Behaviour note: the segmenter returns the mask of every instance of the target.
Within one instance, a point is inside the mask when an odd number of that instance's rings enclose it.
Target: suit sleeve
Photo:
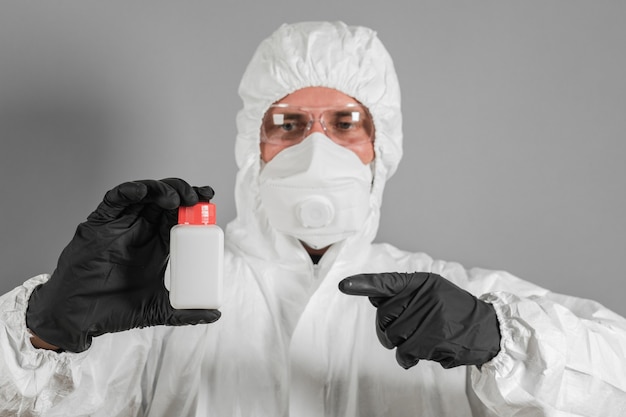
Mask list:
[[[34,348],[30,342],[30,334],[25,323],[25,314],[29,296],[35,287],[47,281],[49,275],[40,275],[27,281],[21,286],[0,297],[0,415],[40,415],[68,396],[76,387],[80,378],[80,366],[86,354],[60,353]]]
[[[469,368],[470,386],[479,402],[475,407],[484,408],[499,416],[531,415],[536,416],[617,416],[626,415],[626,320],[596,302],[547,292],[542,295],[518,296],[513,291],[486,293],[480,298],[495,305],[502,337],[500,354],[479,369],[475,367]]]

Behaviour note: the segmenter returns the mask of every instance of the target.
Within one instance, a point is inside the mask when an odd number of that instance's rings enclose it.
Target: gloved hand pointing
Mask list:
[[[376,329],[379,340],[388,350],[397,347],[396,360],[403,368],[407,369],[415,365],[422,359],[438,361],[445,369],[462,365],[481,365],[493,358],[500,350],[500,337],[499,326],[493,306],[478,299],[439,275],[417,271],[416,273],[389,273],[356,275],[343,279],[339,284],[339,289],[346,294],[368,296],[371,302],[377,309]]]
[[[194,205],[201,198],[207,201],[214,196],[211,187],[192,187],[181,179],[165,179],[161,181],[149,180],[126,182],[107,192],[103,201],[84,223],[78,226],[75,236],[61,254],[57,267],[48,282],[36,288],[30,297],[26,318],[28,328],[44,341],[73,352],[85,351],[91,344],[92,337],[133,328],[161,325],[181,325],[213,322],[221,316],[218,310],[176,310],[171,307],[163,279],[169,253],[169,230],[177,221],[177,207]]]

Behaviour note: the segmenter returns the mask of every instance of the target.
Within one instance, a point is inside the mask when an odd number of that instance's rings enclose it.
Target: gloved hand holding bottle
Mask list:
[[[462,365],[482,365],[496,356],[500,349],[500,335],[499,326],[494,307],[480,300],[437,274],[424,272],[406,273],[359,274],[346,278],[339,283],[339,289],[346,294],[368,296],[372,304],[377,307],[376,330],[380,342],[388,349],[396,348],[396,360],[403,368],[407,369],[415,365],[422,359],[437,361],[446,369]]]
[[[93,337],[108,333],[143,327],[161,325],[183,325],[215,322],[220,316],[219,310],[176,310],[171,307],[163,280],[169,253],[169,235],[171,227],[177,223],[177,210],[179,206],[191,206],[200,199],[208,200],[214,196],[211,187],[192,187],[183,180],[171,178],[159,181],[145,180],[124,183],[107,192],[99,206],[77,229],[76,234],[60,256],[57,267],[48,282],[36,288],[31,295],[26,316],[27,327],[42,340],[67,351],[80,352],[89,348]]]

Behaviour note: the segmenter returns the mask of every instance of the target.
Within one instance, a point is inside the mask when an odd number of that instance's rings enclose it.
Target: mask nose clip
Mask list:
[[[329,199],[323,196],[311,196],[298,204],[296,208],[297,217],[301,224],[306,228],[321,228],[330,224],[333,220],[335,216],[334,206]]]

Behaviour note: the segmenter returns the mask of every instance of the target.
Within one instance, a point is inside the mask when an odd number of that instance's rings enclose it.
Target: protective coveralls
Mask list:
[[[394,173],[402,153],[400,94],[392,61],[372,30],[335,23],[307,23],[283,26],[261,44],[244,75],[239,92],[245,105],[237,117],[236,157],[239,168],[236,186],[237,217],[226,229],[225,290],[221,319],[212,324],[182,327],[153,327],[97,336],[88,350],[79,354],[33,349],[24,317],[32,288],[48,279],[47,275],[36,276],[0,298],[0,416],[296,416],[626,416],[626,320],[592,301],[555,294],[504,272],[462,268],[460,264],[435,260],[423,253],[408,253],[387,244],[372,244],[378,226],[384,183]],[[355,98],[369,108],[376,127],[374,174],[369,217],[361,232],[332,246],[316,266],[298,241],[270,228],[259,195],[259,122],[269,105],[289,93],[307,86],[329,86]],[[407,371],[397,365],[393,353],[380,345],[374,330],[375,310],[365,297],[347,296],[336,289],[340,279],[360,272],[433,271],[495,306],[502,336],[500,353],[480,368],[473,366],[444,369],[436,362],[423,361]]]

